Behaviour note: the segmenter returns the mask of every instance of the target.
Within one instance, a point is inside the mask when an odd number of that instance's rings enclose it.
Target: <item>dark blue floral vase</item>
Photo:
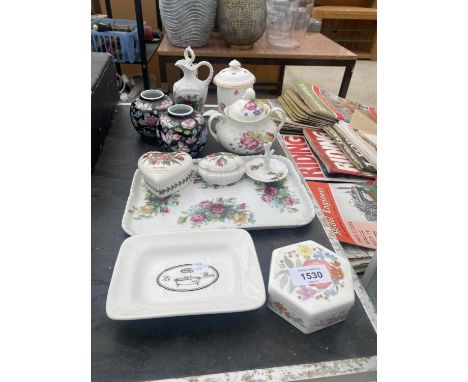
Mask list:
[[[160,124],[159,113],[166,111],[169,106],[173,105],[173,101],[160,90],[149,89],[151,90],[145,90],[131,103],[130,110],[130,115],[131,121],[137,132],[144,136],[154,138],[159,138],[157,128]]]
[[[167,112],[162,112],[160,116],[159,135],[163,145],[167,151],[182,151],[188,153],[193,157],[198,157],[206,144],[207,136],[207,128],[205,118],[194,110],[191,106],[182,104],[176,104],[168,108]]]

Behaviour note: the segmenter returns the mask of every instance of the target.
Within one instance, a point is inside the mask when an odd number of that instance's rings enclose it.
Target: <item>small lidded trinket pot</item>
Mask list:
[[[247,89],[252,88],[255,81],[255,77],[251,72],[244,68],[242,68],[240,62],[236,60],[232,60],[229,64],[229,67],[222,70],[214,77],[213,81],[217,88],[218,112],[224,112],[224,109],[232,104],[237,100],[241,99]]]
[[[166,197],[180,190],[192,182],[192,159],[189,154],[182,152],[164,152],[152,151],[144,154],[138,159],[138,168],[142,175],[149,190],[154,193],[157,197],[162,198]]]
[[[245,172],[245,168],[244,161],[237,155],[226,152],[219,152],[217,153],[212,153],[200,160],[198,167],[198,172],[205,182],[214,185],[227,185],[235,183],[241,179]]]
[[[351,267],[348,259],[337,255],[314,241],[305,241],[274,250],[272,256],[268,288],[268,307],[301,331],[308,334],[344,320],[354,303],[354,291]]]

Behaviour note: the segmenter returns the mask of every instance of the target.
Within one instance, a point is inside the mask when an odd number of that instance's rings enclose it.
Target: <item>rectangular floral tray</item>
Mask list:
[[[129,235],[178,231],[197,229],[231,228],[259,229],[293,227],[302,226],[311,222],[315,215],[313,204],[298,174],[289,160],[282,156],[272,156],[288,166],[288,177],[282,181],[268,184],[256,182],[245,175],[240,181],[232,185],[224,186],[216,186],[210,185],[203,181],[195,170],[199,160],[194,160],[193,182],[180,191],[165,198],[158,198],[147,189],[140,171],[136,171],[134,176],[122,221],[122,228]],[[247,156],[243,158],[246,163],[257,156]]]

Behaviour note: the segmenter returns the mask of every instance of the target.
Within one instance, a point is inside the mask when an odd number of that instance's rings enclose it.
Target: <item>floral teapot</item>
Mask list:
[[[262,152],[264,148],[264,143],[273,142],[279,132],[285,121],[286,116],[283,110],[277,107],[271,108],[267,104],[258,103],[255,99],[255,93],[253,89],[249,87],[245,92],[243,97],[224,109],[224,114],[216,112],[211,115],[208,121],[208,126],[211,133],[215,139],[227,150],[234,153],[248,155],[258,154]],[[271,115],[274,111],[281,117],[281,121],[278,126],[273,120]],[[221,120],[214,125],[216,117]]]
[[[206,61],[202,61],[197,64],[192,63],[195,59],[195,54],[189,45],[184,52],[184,59],[179,60],[174,64],[183,71],[183,78],[173,84],[173,91],[174,99],[176,104],[186,104],[193,107],[194,110],[198,112],[203,112],[204,106],[207,96],[208,86],[213,76],[213,68],[210,63]],[[198,79],[198,68],[201,66],[207,66],[209,70],[209,74],[206,80],[202,80]]]

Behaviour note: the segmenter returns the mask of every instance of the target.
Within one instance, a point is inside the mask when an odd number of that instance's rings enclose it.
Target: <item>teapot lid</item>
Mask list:
[[[229,67],[222,70],[214,77],[213,81],[215,85],[225,88],[229,88],[250,87],[255,83],[255,76],[251,72],[244,68],[242,68],[240,62],[236,60],[232,60],[229,64]]]
[[[233,118],[239,121],[246,122],[254,122],[262,119],[268,114],[269,110],[269,106],[259,102],[255,98],[255,93],[253,89],[249,87],[245,92],[242,98],[236,101],[231,105],[225,108],[224,113]]]

